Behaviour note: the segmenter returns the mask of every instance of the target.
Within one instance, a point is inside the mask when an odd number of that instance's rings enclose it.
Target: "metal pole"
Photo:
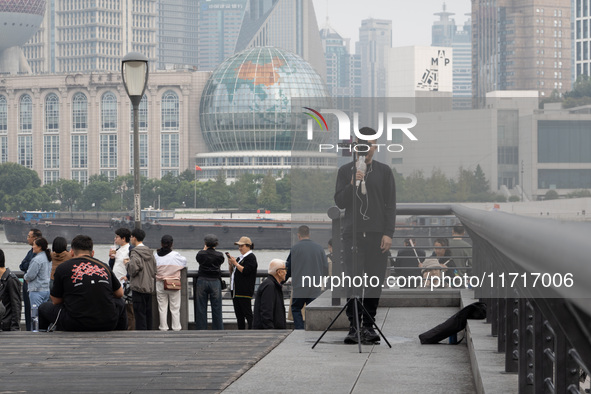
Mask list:
[[[140,180],[140,171],[139,148],[139,102],[136,103],[132,100],[134,118],[133,131],[133,147],[134,161],[133,165],[134,169],[134,205],[135,227],[137,229],[141,229],[141,197],[140,193],[141,189]]]
[[[195,166],[194,172],[195,176],[194,177],[194,207],[196,210],[197,192],[197,169]]]

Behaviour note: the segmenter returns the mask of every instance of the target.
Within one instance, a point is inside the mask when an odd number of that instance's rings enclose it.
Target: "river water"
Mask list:
[[[18,271],[20,263],[30,249],[30,246],[24,242],[22,243],[7,242],[3,229],[0,232],[0,247],[4,252],[6,260],[6,266],[14,271]],[[254,252],[257,258],[258,265],[258,269],[262,270],[267,268],[271,260],[277,258],[285,260],[289,254],[289,250],[259,250],[255,249]],[[198,250],[188,249],[179,249],[178,252],[187,258],[188,270],[198,270],[198,265],[195,259]],[[101,244],[94,245],[95,257],[104,262],[108,262],[108,254],[111,245]],[[237,247],[234,249],[222,249],[221,252],[228,252],[234,257],[240,256]],[[221,267],[222,270],[228,270],[227,260]],[[152,248],[156,248],[160,245],[146,245]],[[50,248],[53,240],[48,240]]]

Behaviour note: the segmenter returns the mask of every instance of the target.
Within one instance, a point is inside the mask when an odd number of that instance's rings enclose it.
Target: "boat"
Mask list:
[[[174,211],[142,210],[142,228],[146,233],[145,244],[153,248],[158,247],[162,236],[166,234],[173,236],[175,249],[203,249],[203,239],[206,234],[213,233],[219,238],[219,248],[235,249],[234,243],[244,236],[251,238],[256,249],[290,249],[297,241],[297,228],[304,224],[309,226],[314,240],[325,247],[332,236],[331,221],[307,222],[264,218],[244,219],[174,219]],[[49,242],[60,235],[70,241],[77,235],[82,234],[90,236],[95,244],[113,244],[116,230],[122,226],[133,230],[135,223],[130,215],[123,215],[106,219],[104,213],[95,212],[69,213],[32,211],[24,211],[16,218],[2,218],[7,241],[12,242],[24,243],[31,228],[38,228]]]

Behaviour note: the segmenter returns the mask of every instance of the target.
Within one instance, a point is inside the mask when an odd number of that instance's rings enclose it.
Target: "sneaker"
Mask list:
[[[356,344],[358,343],[357,330],[354,326],[350,326],[349,332],[348,333],[344,340],[344,343],[347,344]]]
[[[361,331],[361,337],[363,342],[370,343],[375,343],[380,341],[380,336],[376,333],[372,327],[363,327]]]

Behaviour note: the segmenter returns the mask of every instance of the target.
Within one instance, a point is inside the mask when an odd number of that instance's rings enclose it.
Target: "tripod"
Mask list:
[[[376,328],[380,335],[391,349],[392,346],[386,338],[362,303],[358,289],[347,301],[345,305],[341,309],[337,315],[316,341],[312,347],[313,350],[315,347],[330,329],[342,313],[348,309],[352,302],[355,316],[355,327],[356,331],[358,348],[360,353],[362,352],[361,345],[362,343],[360,326],[359,311],[362,309],[364,317],[370,320],[372,324],[371,327]],[[356,203],[358,187],[354,182],[352,190],[353,195],[352,198],[352,241],[351,260],[354,273],[358,273],[358,256],[356,223],[357,209],[357,203]],[[352,157],[353,157],[352,169],[353,179],[356,179],[357,167],[356,152],[355,148],[356,144],[354,141],[351,146],[353,151]]]

